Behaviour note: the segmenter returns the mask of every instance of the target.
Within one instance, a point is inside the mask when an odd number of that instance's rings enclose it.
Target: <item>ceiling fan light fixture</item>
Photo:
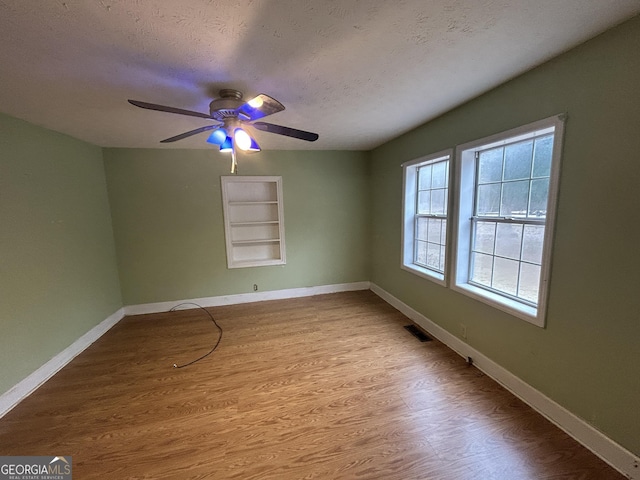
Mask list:
[[[248,133],[241,128],[236,128],[234,131],[234,141],[238,148],[244,151],[248,151],[252,146],[255,142]]]
[[[207,143],[219,145],[222,145],[225,141],[227,137],[227,133],[225,129],[223,128],[219,128],[215,130],[211,133],[211,135],[206,139]]]
[[[251,144],[249,148],[248,149],[249,152],[260,152],[261,150],[260,146],[259,146],[255,140],[256,139],[251,138]]]
[[[263,104],[264,103],[262,98],[259,96],[257,96],[247,102],[249,106],[250,106],[257,109],[258,108],[260,108]]]
[[[232,152],[233,150],[233,141],[231,137],[230,136],[226,136],[226,138],[222,144],[220,146],[220,152],[226,153],[227,152]]]
[[[243,93],[234,89],[221,89],[218,97],[209,103],[209,114],[163,105],[128,99],[129,103],[137,107],[157,111],[194,117],[217,121],[219,125],[208,125],[162,140],[161,143],[169,143],[184,139],[200,133],[211,132],[206,141],[211,144],[219,145],[220,152],[231,152],[235,162],[236,147],[246,152],[258,152],[262,150],[254,138],[242,128],[245,123],[247,128],[253,128],[262,131],[312,142],[318,140],[318,134],[279,125],[255,121],[282,111],[286,108],[278,101],[268,95],[261,93],[247,102],[243,103]]]

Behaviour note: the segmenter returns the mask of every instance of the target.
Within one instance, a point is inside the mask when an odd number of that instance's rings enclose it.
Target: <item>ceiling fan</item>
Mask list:
[[[248,101],[243,101],[243,93],[234,89],[222,89],[219,93],[219,97],[210,102],[210,110],[209,114],[135,100],[128,99],[129,104],[142,108],[218,121],[217,124],[204,126],[163,140],[160,143],[171,143],[203,132],[212,131],[206,142],[219,145],[221,152],[231,152],[232,156],[231,173],[236,173],[237,165],[235,153],[236,147],[243,151],[252,152],[261,151],[255,139],[247,132],[252,128],[262,131],[286,136],[312,142],[319,138],[318,134],[283,126],[257,121],[265,117],[286,109],[279,101],[265,94],[260,94]]]

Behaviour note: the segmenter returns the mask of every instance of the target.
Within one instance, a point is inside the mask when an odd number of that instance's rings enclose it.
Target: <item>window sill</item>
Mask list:
[[[539,327],[544,328],[544,318],[539,316],[539,309],[535,307],[529,306],[510,299],[467,283],[461,283],[453,286],[452,289],[477,300],[528,322]]]
[[[446,286],[446,283],[444,275],[433,271],[426,268],[421,267],[414,264],[402,264],[401,268],[414,274],[418,276],[434,282],[442,286]]]

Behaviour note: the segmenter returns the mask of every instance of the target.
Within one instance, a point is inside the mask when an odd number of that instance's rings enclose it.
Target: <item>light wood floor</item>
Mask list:
[[[171,368],[207,352],[218,336],[206,312],[195,310],[127,317],[0,421],[0,455],[72,455],[74,479],[357,479],[410,480],[624,479],[618,473],[436,340],[422,344],[402,327],[410,321],[370,292],[354,292],[208,309],[225,331],[219,349],[201,362],[183,369]]]

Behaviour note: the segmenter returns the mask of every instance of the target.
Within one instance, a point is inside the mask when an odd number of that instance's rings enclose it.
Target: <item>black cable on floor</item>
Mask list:
[[[173,364],[173,368],[183,368],[193,364],[205,358],[214,352],[220,343],[223,334],[223,330],[217,323],[215,319],[211,313],[205,308],[195,303],[191,302],[183,302],[172,307],[169,311],[173,312],[179,307],[186,305],[193,305],[205,311],[219,331],[219,336],[216,343],[210,351],[198,358],[194,360],[187,363],[181,365]]]

